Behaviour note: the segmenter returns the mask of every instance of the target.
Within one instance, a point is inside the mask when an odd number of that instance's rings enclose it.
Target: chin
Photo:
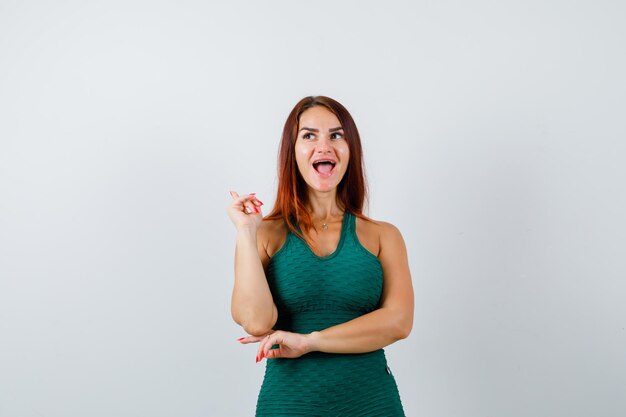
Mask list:
[[[317,184],[308,183],[307,186],[308,184],[309,189],[319,192],[330,192],[337,189],[338,185],[334,183],[330,184],[321,184],[317,183]]]
[[[337,181],[336,179],[332,180],[329,178],[325,180],[323,178],[320,182],[320,177],[314,176],[316,177],[305,179],[306,184],[310,190],[320,192],[330,192],[336,190],[341,180]]]

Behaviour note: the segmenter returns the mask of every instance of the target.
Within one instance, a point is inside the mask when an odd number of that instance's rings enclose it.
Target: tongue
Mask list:
[[[318,164],[317,165],[317,171],[322,174],[329,174],[333,167],[334,166],[330,163],[323,162]]]

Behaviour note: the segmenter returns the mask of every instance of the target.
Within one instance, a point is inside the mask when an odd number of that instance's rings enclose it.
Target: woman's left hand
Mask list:
[[[240,343],[244,344],[260,342],[256,358],[256,363],[265,358],[296,358],[312,351],[309,335],[278,330],[269,333],[263,336],[248,336],[239,339]],[[273,344],[278,344],[278,348],[272,349]]]

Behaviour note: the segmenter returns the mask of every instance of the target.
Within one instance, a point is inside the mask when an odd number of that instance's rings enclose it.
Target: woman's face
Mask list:
[[[337,187],[347,170],[349,159],[349,148],[344,136],[343,129],[337,117],[323,106],[315,106],[304,111],[300,116],[298,128],[298,133],[295,145],[296,161],[300,173],[310,188],[319,191],[329,191]]]

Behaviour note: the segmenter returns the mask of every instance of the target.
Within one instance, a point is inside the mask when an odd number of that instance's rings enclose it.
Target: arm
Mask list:
[[[277,311],[265,276],[264,267],[269,259],[263,244],[265,228],[261,226],[262,216],[259,208],[262,203],[254,197],[247,196],[241,197],[233,195],[236,201],[227,209],[237,228],[235,255],[235,276],[231,304],[231,313],[234,320],[250,335],[261,335],[271,331],[277,319]],[[251,213],[245,213],[246,207],[250,207]]]
[[[398,229],[393,225],[381,222],[380,247],[379,257],[383,270],[384,282],[380,308],[374,311],[344,323],[304,335],[281,331],[274,332],[267,337],[245,338],[242,343],[261,341],[259,348],[259,358],[290,357],[297,357],[312,351],[318,351],[330,353],[361,353],[373,351],[384,347],[408,336],[412,328],[414,304],[413,293],[405,243]],[[270,349],[273,344],[280,344],[279,349]]]

